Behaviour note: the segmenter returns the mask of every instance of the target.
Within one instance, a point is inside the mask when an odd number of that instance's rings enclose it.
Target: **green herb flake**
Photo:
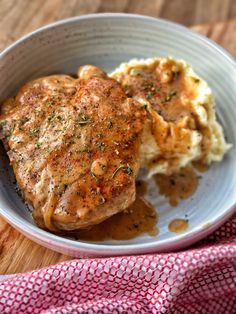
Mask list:
[[[55,115],[54,114],[48,117],[48,122],[50,123],[54,121],[55,119]]]
[[[164,100],[160,101],[163,103],[165,103],[171,101],[172,98],[177,95],[177,92],[175,91],[170,91],[166,96]]]
[[[89,153],[92,151],[87,147],[89,146],[84,146],[80,151],[80,153]]]
[[[40,148],[42,144],[40,143],[36,143],[35,146],[35,148],[39,149]]]
[[[148,106],[149,105],[145,104],[141,107],[145,110],[147,110]]]
[[[33,135],[39,134],[38,133],[40,129],[38,128],[33,128],[28,131]]]
[[[192,77],[193,80],[197,85],[200,81],[200,79],[196,78],[197,77]]]
[[[98,183],[100,180],[91,170],[90,174]]]
[[[116,169],[113,173],[111,178],[114,178],[118,172],[122,169],[126,167],[125,165],[121,163]]]
[[[130,141],[135,141],[137,138],[137,134],[135,134],[131,135],[128,139]]]
[[[96,146],[99,150],[103,151],[105,148],[105,143],[97,143]]]
[[[143,71],[138,69],[131,69],[130,74],[132,76],[142,76],[143,75]]]
[[[128,165],[126,169],[126,173],[130,176],[132,175],[133,171],[133,170],[129,164]]]
[[[59,115],[58,117],[57,115],[56,119],[59,121],[63,121],[65,119],[63,117]]]
[[[146,94],[146,98],[149,100],[153,97],[154,93],[150,91],[149,90]]]
[[[123,87],[126,94],[129,93],[130,86],[126,84],[123,86]]]
[[[98,138],[102,138],[104,135],[101,133],[97,133],[96,136]]]
[[[0,127],[2,127],[6,126],[7,122],[6,120],[2,120],[4,121],[0,121]]]
[[[78,125],[82,127],[90,123],[91,122],[89,117],[85,115],[81,115],[78,121],[77,122]]]
[[[178,93],[176,91],[172,91],[167,95],[170,97],[172,97],[176,95]]]

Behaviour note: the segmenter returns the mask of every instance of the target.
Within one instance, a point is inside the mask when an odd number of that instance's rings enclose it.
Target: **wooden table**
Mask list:
[[[8,274],[28,271],[33,269],[50,265],[66,260],[70,259],[73,257],[66,256],[45,248],[29,240],[13,228],[0,217],[0,274]],[[14,13],[14,6],[9,14],[9,9],[14,1],[10,1],[5,2],[8,4],[8,12],[6,6],[5,8],[12,19],[10,24],[7,28],[5,32],[0,35],[0,48],[2,48],[26,32],[45,23],[53,20],[58,17],[50,13],[53,8],[49,6],[52,1],[48,1],[47,11],[44,7],[45,16],[39,21],[36,17],[36,20],[32,19],[33,13],[31,4],[29,11],[26,15],[28,17],[27,22],[18,21],[20,15]],[[195,26],[191,28],[211,38],[220,44],[233,55],[236,56],[236,20],[232,20],[232,21]],[[15,26],[16,22],[16,30],[10,33],[11,27]],[[41,3],[41,1],[28,1],[28,5],[30,3]],[[0,29],[3,29],[1,25],[2,20],[0,17]],[[67,10],[72,10],[72,8],[68,6]],[[58,3],[63,1],[57,0]],[[87,2],[92,3],[93,1],[89,1]],[[1,5],[1,11],[3,8]],[[96,3],[99,1],[94,1]]]

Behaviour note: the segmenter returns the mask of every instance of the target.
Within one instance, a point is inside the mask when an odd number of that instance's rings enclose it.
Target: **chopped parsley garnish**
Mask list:
[[[0,122],[0,126],[3,127],[7,124],[7,121],[5,120],[1,121]]]
[[[96,137],[101,138],[104,136],[102,133],[98,133],[97,132]]]
[[[129,164],[128,165],[126,169],[126,173],[129,175],[132,175],[133,171],[133,170]]]
[[[137,134],[134,134],[130,136],[128,140],[131,141],[133,141],[137,139]]]
[[[200,81],[201,80],[195,77],[192,77],[192,78],[195,83],[199,83]]]
[[[89,146],[85,146],[79,151],[82,153],[89,153],[92,151],[87,147]]]
[[[130,74],[132,76],[142,76],[143,75],[143,71],[138,69],[131,69]]]
[[[98,149],[103,151],[105,148],[105,143],[97,143],[96,146]]]
[[[176,97],[177,92],[176,91],[172,91],[170,92],[166,95],[166,96],[164,100],[162,100],[162,103],[165,103],[171,101],[171,100],[175,95]]]
[[[85,115],[81,115],[78,121],[77,122],[80,127],[81,125],[81,127],[86,125],[90,123],[91,122],[89,117]]]
[[[37,128],[33,128],[29,130],[30,133],[34,135],[36,135],[39,131],[41,129]]]
[[[172,97],[176,95],[178,93],[175,91],[171,91],[168,95],[168,97]]]
[[[61,116],[57,116],[56,119],[59,121],[63,121],[65,119]]]
[[[132,175],[133,171],[133,170],[129,164],[127,166],[121,163],[113,173],[112,176],[113,179],[119,171],[123,169],[125,170],[125,171],[129,176]]]
[[[36,143],[35,146],[38,150],[40,148],[42,144],[40,143]]]
[[[125,85],[123,86],[125,93],[128,93],[130,88],[129,85]]]
[[[118,172],[122,169],[126,167],[125,165],[121,163],[113,173],[111,178],[114,178]]]
[[[55,119],[55,115],[52,115],[48,117],[48,121],[49,123],[53,121]]]
[[[146,110],[147,110],[148,106],[149,105],[145,104],[141,107]]]
[[[146,95],[147,100],[148,99],[151,99],[153,97],[154,93],[150,91],[148,91]]]
[[[100,180],[91,170],[90,174],[98,183]]]

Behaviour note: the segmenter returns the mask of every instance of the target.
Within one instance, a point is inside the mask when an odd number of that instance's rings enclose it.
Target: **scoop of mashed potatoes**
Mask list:
[[[152,58],[144,60],[138,60],[134,59],[127,63],[123,63],[110,75],[121,83],[127,95],[134,98],[140,102],[149,113],[149,121],[146,125],[143,135],[141,149],[141,165],[149,170],[149,176],[156,174],[156,173],[171,174],[190,164],[195,160],[207,165],[214,161],[221,161],[225,153],[227,152],[231,145],[226,143],[222,128],[217,121],[214,108],[215,104],[213,95],[211,90],[205,81],[200,78],[187,63],[182,60],[175,60],[170,57],[166,58]]]

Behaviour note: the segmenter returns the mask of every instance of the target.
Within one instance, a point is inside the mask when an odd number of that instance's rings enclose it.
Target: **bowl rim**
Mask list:
[[[90,252],[94,255],[112,255],[135,254],[147,253],[160,251],[163,252],[182,248],[190,245],[211,233],[227,220],[234,212],[236,203],[233,204],[233,205],[220,213],[212,219],[208,228],[204,228],[200,225],[191,230],[186,233],[176,235],[174,239],[153,240],[151,243],[119,244],[106,244],[90,242],[86,242],[65,238],[41,229],[37,226],[32,224],[19,216],[6,210],[0,206],[0,214],[11,224],[16,228],[32,239],[36,239],[42,244],[48,247],[52,247],[53,244],[58,245],[62,248],[67,248],[78,250],[79,252],[90,253]],[[207,38],[204,36],[195,32],[180,24],[159,18],[136,14],[116,13],[99,13],[97,14],[90,14],[63,19],[46,25],[35,30],[25,35],[0,52],[0,60],[2,59],[16,47],[31,38],[47,30],[55,28],[59,26],[70,24],[77,22],[86,20],[115,18],[116,19],[132,19],[137,21],[141,19],[148,22],[158,23],[167,28],[174,28],[197,40],[199,40],[209,47],[216,49],[235,69],[236,63],[232,55],[226,51],[212,40]]]
[[[164,25],[168,28],[169,27],[173,27],[178,30],[183,31],[192,37],[200,40],[205,43],[205,44],[214,48],[227,59],[235,66],[236,64],[236,59],[226,50],[221,46],[211,39],[194,31],[187,27],[181,24],[168,20],[161,18],[148,16],[139,14],[123,13],[117,13],[110,12],[106,13],[102,13],[86,14],[80,16],[76,16],[63,19],[47,24],[32,31],[22,36],[11,44],[9,45],[0,52],[0,59],[4,57],[8,53],[16,46],[24,42],[28,39],[35,36],[44,31],[50,29],[66,24],[75,23],[73,22],[87,20],[97,18],[95,19],[110,18],[124,18],[122,19],[130,18],[140,20],[140,19],[152,22],[158,22]]]

